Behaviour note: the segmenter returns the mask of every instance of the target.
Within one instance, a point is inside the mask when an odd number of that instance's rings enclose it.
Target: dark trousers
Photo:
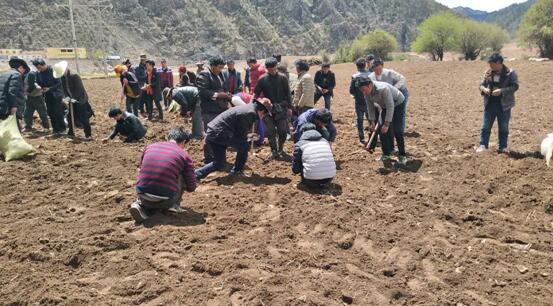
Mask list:
[[[321,94],[323,93],[317,90],[315,94],[315,96],[314,100],[316,104],[322,96],[324,99],[325,104],[325,108],[330,111],[331,109],[332,98],[332,94],[331,93]]]
[[[509,123],[511,116],[511,109],[504,110],[499,100],[495,102],[488,102],[484,109],[483,120],[483,126],[481,132],[480,145],[484,145],[487,149],[488,148],[491,131],[495,120],[497,117],[498,125],[498,132],[499,144],[498,149],[500,150],[508,148],[509,127]]]
[[[394,113],[393,118],[387,133],[383,134],[380,130],[380,134],[382,145],[383,155],[391,155],[394,147],[394,137],[396,141],[398,149],[399,156],[406,156],[405,147],[404,136],[403,123],[403,119],[405,115],[405,103],[402,103],[394,108]],[[386,116],[386,110],[383,110],[382,117],[385,118]]]
[[[136,116],[138,117],[139,104],[140,104],[141,97],[132,98],[127,96],[126,99],[126,108],[127,112],[132,113]]]
[[[152,95],[143,94],[147,112],[148,114],[148,118],[149,120],[153,119],[153,109],[154,103],[155,101],[155,105],[158,110],[159,119],[163,119],[163,110],[160,101],[158,100]]]
[[[195,171],[197,176],[201,178],[205,177],[212,172],[217,171],[224,169],[226,162],[226,152],[228,147],[235,148],[237,153],[235,163],[232,171],[235,172],[243,171],[248,158],[249,144],[245,141],[231,141],[224,143],[214,142],[209,140],[205,140],[213,151],[214,156],[213,161],[200,168]]]
[[[333,178],[323,179],[319,180],[315,180],[305,179],[302,174],[301,184],[302,183],[309,188],[314,190],[326,188],[332,182]]]
[[[175,196],[169,199],[165,199],[161,200],[146,194],[137,193],[138,198],[137,202],[145,210],[148,215],[152,215],[157,211],[164,211],[178,204],[180,206],[182,196],[185,188],[184,183],[183,175],[179,175],[178,184],[178,190]]]
[[[32,129],[33,125],[33,121],[34,111],[38,112],[42,125],[43,129],[49,129],[50,127],[47,110],[46,111],[46,106],[44,100],[42,96],[28,96],[26,101],[26,105],[23,117],[24,117],[24,121],[27,129]]]
[[[91,137],[91,127],[89,119],[90,117],[89,111],[87,104],[73,103],[73,111],[75,118],[74,122],[76,126],[80,123],[84,130],[85,137]],[[72,126],[71,111],[69,111],[67,118],[68,119],[69,127],[68,135],[74,136],[74,127]]]
[[[214,160],[214,154],[212,149],[209,143],[204,139],[203,147],[204,157],[204,164],[207,164],[206,165],[210,163]],[[219,115],[220,114],[214,113],[202,113],[201,116],[203,124],[204,134],[207,135],[207,127],[208,125],[213,119]]]
[[[287,138],[288,128],[288,120],[285,115],[280,115],[278,114],[273,116],[265,116],[263,120],[265,127],[265,132],[266,136],[269,140],[270,145],[272,151],[282,151]],[[278,141],[276,140],[278,135]]]
[[[357,126],[358,134],[360,141],[364,141],[365,137],[364,122],[366,117],[368,113],[367,105],[365,104],[361,105],[357,104],[355,105],[355,109],[357,120]]]
[[[45,94],[45,101],[48,114],[50,118],[52,128],[54,133],[62,133],[66,131],[66,125],[64,119],[64,105],[61,98],[57,98],[49,94]]]

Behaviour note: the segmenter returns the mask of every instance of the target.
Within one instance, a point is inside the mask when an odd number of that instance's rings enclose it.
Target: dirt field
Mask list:
[[[553,216],[545,211],[553,199],[553,174],[536,152],[541,139],[553,129],[551,110],[553,63],[510,62],[519,72],[521,87],[511,126],[511,158],[490,152],[479,156],[473,154],[481,126],[482,102],[476,87],[486,64],[458,62],[438,63],[414,62],[388,65],[406,75],[412,95],[409,104],[407,149],[412,160],[406,169],[386,168],[358,146],[352,104],[347,88],[354,65],[335,66],[339,84],[334,104],[339,133],[334,152],[340,169],[331,192],[314,195],[296,188],[300,178],[292,176],[289,161],[262,163],[261,159],[269,155],[267,147],[248,161],[250,178],[236,180],[220,173],[207,178],[194,194],[186,194],[182,204],[189,210],[182,216],[157,216],[142,226],[136,226],[126,210],[133,200],[137,160],[145,144],[84,143],[35,137],[29,141],[39,149],[36,158],[0,164],[0,218],[0,304],[11,305],[339,305],[553,305]],[[119,97],[117,80],[95,80],[85,82],[98,116],[94,119],[93,134],[99,140],[109,133],[112,124],[103,111]],[[171,126],[184,123],[174,115],[168,115],[169,124],[148,123],[147,143],[162,139]],[[199,141],[188,148],[199,164],[201,154]],[[492,135],[493,148],[497,138],[496,129]]]

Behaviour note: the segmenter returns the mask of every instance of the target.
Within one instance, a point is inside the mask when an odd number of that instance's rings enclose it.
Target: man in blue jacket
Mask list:
[[[31,61],[38,71],[37,83],[42,90],[44,96],[48,114],[50,118],[52,128],[55,136],[59,136],[64,134],[66,130],[66,126],[64,118],[64,113],[65,107],[62,101],[64,96],[60,79],[56,79],[54,76],[52,67],[46,64],[44,60],[39,58]]]

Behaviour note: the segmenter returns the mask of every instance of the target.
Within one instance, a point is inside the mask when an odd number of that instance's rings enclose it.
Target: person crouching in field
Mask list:
[[[126,143],[131,143],[136,142],[142,139],[146,135],[147,130],[138,118],[132,114],[127,112],[122,112],[118,107],[111,107],[108,112],[108,116],[116,121],[116,124],[114,128],[112,133],[106,138],[101,141],[105,142],[115,138],[119,134],[127,138],[123,141]]]
[[[499,140],[498,153],[509,154],[508,144],[509,128],[509,123],[511,116],[511,110],[515,105],[515,97],[514,93],[519,89],[518,77],[515,71],[507,67],[503,64],[504,58],[498,53],[494,53],[489,57],[488,61],[490,69],[486,71],[482,79],[479,87],[481,94],[484,98],[484,111],[483,126],[481,132],[480,145],[475,152],[480,153],[488,149],[490,134],[496,117],[498,121],[498,134]]]
[[[390,161],[395,139],[397,143],[399,154],[399,165],[407,165],[407,159],[405,149],[403,123],[403,118],[405,115],[405,99],[402,93],[395,87],[389,83],[373,81],[369,78],[362,78],[357,79],[357,87],[366,96],[371,131],[375,131],[377,118],[375,116],[376,104],[382,108],[381,116],[383,119],[382,127],[376,129],[379,134],[382,144],[383,154],[380,161]]]
[[[200,179],[204,178],[212,172],[224,169],[226,162],[226,152],[229,146],[235,149],[237,153],[234,166],[231,171],[232,175],[242,176],[247,161],[248,153],[250,146],[248,142],[250,137],[253,142],[252,128],[255,123],[263,119],[267,115],[271,116],[272,105],[269,99],[265,99],[256,100],[252,103],[231,108],[227,110],[219,115],[209,123],[206,135],[206,142],[213,150],[214,160],[203,167],[196,170],[196,177]]]
[[[305,123],[301,129],[302,135],[299,141],[295,144],[293,157],[294,156],[292,169],[294,174],[301,174],[301,183],[312,189],[320,189],[328,186],[336,174],[336,166],[332,151],[329,143],[317,130],[316,126],[311,123]]]
[[[190,141],[191,137],[183,128],[179,127],[170,130],[168,137],[166,142],[155,143],[147,146],[142,155],[139,166],[138,181],[136,187],[138,200],[131,205],[129,212],[137,223],[141,223],[153,215],[156,211],[167,211],[177,213],[183,212],[181,205],[181,201],[184,190],[191,192],[195,191],[197,184],[194,171],[192,158],[185,149],[185,145]]]

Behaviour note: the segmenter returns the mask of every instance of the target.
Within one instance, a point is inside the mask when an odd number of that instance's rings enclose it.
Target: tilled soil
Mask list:
[[[185,214],[156,217],[137,227],[126,210],[133,200],[137,161],[145,144],[161,140],[172,125],[190,125],[175,115],[167,115],[168,123],[150,122],[146,143],[128,145],[118,142],[103,144],[99,140],[90,143],[33,136],[29,141],[39,149],[36,157],[22,161],[0,162],[0,264],[0,300],[2,304],[83,305],[387,305],[547,305],[553,303],[553,216],[545,211],[553,199],[553,173],[536,152],[542,138],[553,129],[551,110],[553,63],[509,62],[519,73],[521,85],[511,124],[511,157],[497,155],[493,150],[481,155],[474,154],[481,124],[482,100],[476,88],[486,63],[394,63],[389,66],[407,75],[411,96],[408,108],[407,149],[412,160],[405,169],[379,163],[358,145],[352,100],[347,90],[354,65],[334,66],[339,84],[333,106],[339,134],[334,148],[339,170],[331,190],[316,195],[297,188],[299,178],[292,176],[290,161],[263,162],[270,152],[266,147],[248,160],[250,178],[237,179],[220,172],[203,181],[197,191],[184,197]],[[92,130],[97,140],[109,133],[113,123],[103,114],[106,108],[118,100],[118,80],[92,80],[85,83],[97,113]],[[188,146],[198,166],[201,160],[200,141]],[[496,130],[491,139],[496,142]]]

